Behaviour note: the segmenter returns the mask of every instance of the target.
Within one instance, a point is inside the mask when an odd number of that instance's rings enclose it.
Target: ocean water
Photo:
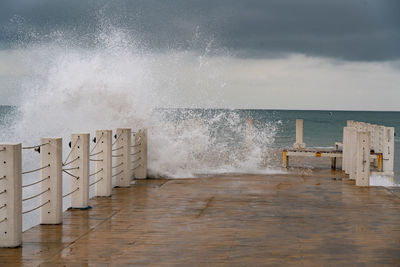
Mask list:
[[[173,152],[179,161],[174,166],[174,160],[170,161],[168,168],[150,162],[151,173],[155,176],[163,176],[179,178],[198,176],[205,174],[227,172],[237,172],[256,173],[272,171],[278,171],[280,167],[280,157],[268,155],[271,151],[292,146],[295,141],[295,121],[300,118],[304,120],[304,141],[308,147],[333,147],[336,141],[342,141],[342,133],[348,119],[393,127],[398,131],[400,126],[400,112],[350,111],[315,111],[293,110],[242,110],[220,109],[157,109],[154,116],[158,118],[159,125],[153,125],[148,137],[156,143],[164,142],[166,137],[174,148]],[[0,128],[2,133],[13,132],[12,128],[18,118],[18,108],[10,106],[0,106]],[[400,137],[395,136],[395,170],[396,182],[398,183],[400,175],[400,167],[397,163],[400,151]],[[254,123],[250,138],[246,132],[246,122],[249,118]],[[159,153],[154,159],[160,162],[164,161],[160,157],[170,158],[170,153]],[[159,150],[168,150],[171,144],[165,148],[159,144]],[[150,142],[151,151],[158,150]],[[248,139],[251,139],[252,147],[248,147]],[[176,152],[183,149],[188,150],[180,152],[183,156]],[[158,132],[162,128],[163,136]],[[193,164],[196,160],[200,164]]]

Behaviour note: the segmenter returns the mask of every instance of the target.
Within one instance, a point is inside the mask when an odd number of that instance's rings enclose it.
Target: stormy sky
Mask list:
[[[294,105],[295,108],[324,108],[328,104],[329,108],[346,109],[383,109],[400,110],[400,104],[391,101],[389,105],[383,103],[384,98],[367,85],[382,86],[379,92],[398,98],[400,48],[400,0],[247,0],[243,1],[221,0],[162,0],[116,0],[112,1],[100,0],[1,0],[0,5],[0,50],[9,58],[8,50],[15,49],[15,44],[34,42],[54,32],[55,30],[78,33],[80,42],[90,46],[91,36],[105,20],[127,31],[140,37],[141,41],[151,50],[159,52],[168,51],[172,48],[179,50],[196,50],[200,45],[192,41],[197,32],[202,32],[201,37],[212,41],[213,45],[229,52],[229,62],[238,66],[228,66],[241,74],[241,86],[253,91],[256,96],[245,101],[252,101],[280,88],[282,97],[275,97],[280,104],[271,107],[291,108],[283,103],[297,104],[299,99],[287,99],[295,89],[302,102],[301,95],[310,96],[320,95],[322,105]],[[373,95],[365,96],[365,105],[351,107],[351,101],[347,104],[336,106],[328,102],[333,91],[341,90],[318,80],[322,77],[330,81],[335,77],[341,77],[337,82],[342,86],[351,83],[351,88],[346,88],[355,92],[353,98],[361,96],[364,89]],[[241,92],[234,77],[229,78],[229,74],[225,73],[227,84],[232,86],[226,93],[235,107],[252,107],[240,104]],[[11,83],[4,82],[1,95],[3,104],[9,94]],[[300,74],[304,75],[298,81],[296,88],[288,85],[288,80]],[[0,78],[4,78],[7,67],[4,60],[0,65]],[[265,105],[255,102],[254,107],[269,108],[268,100]],[[280,66],[281,72],[276,75],[269,75],[276,70],[274,66]],[[212,56],[218,57],[217,50]],[[361,77],[354,81],[354,76]]]

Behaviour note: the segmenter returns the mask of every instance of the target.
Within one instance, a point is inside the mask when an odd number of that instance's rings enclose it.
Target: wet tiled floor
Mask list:
[[[5,266],[38,266],[86,266],[133,265],[162,266],[229,266],[304,265],[308,266],[381,264],[400,265],[400,196],[397,191],[383,188],[359,188],[338,173],[317,172],[299,174],[259,175],[229,175],[206,178],[169,180],[157,179],[138,181],[129,188],[114,188],[112,198],[91,198],[91,210],[69,210],[64,213],[64,223],[60,225],[39,225],[23,233],[23,247],[15,249],[0,249],[0,265]]]

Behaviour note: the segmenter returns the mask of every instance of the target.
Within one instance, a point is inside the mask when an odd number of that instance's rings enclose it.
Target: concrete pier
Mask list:
[[[170,180],[160,179],[141,180],[128,188],[114,188],[111,198],[92,198],[89,203],[93,208],[89,210],[75,210],[64,212],[63,225],[39,225],[23,233],[23,247],[16,249],[0,249],[0,265],[56,266],[60,265],[75,266],[89,265],[104,266],[143,265],[150,266],[233,266],[298,265],[313,266],[348,265],[398,265],[400,261],[400,192],[379,187],[358,187],[340,174],[329,171],[306,174],[258,176],[225,176],[206,178]]]

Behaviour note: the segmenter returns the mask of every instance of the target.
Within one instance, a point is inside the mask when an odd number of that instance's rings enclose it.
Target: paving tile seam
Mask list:
[[[386,190],[388,192],[393,196],[400,200],[400,196],[396,194],[391,190],[389,189],[391,188],[384,187]]]
[[[214,202],[215,196],[211,196],[211,197],[207,199],[207,201],[205,205],[196,216],[195,219],[196,217],[196,219],[201,217],[205,211],[206,210],[210,207],[212,202]]]
[[[109,220],[118,213],[118,211],[114,211],[109,217],[97,224],[93,227],[88,229],[86,232],[79,236],[74,240],[70,242],[52,255],[50,255],[49,260],[46,260],[40,264],[50,261],[64,250],[68,248],[74,244],[82,238],[87,235],[93,231],[98,227],[104,223]]]

